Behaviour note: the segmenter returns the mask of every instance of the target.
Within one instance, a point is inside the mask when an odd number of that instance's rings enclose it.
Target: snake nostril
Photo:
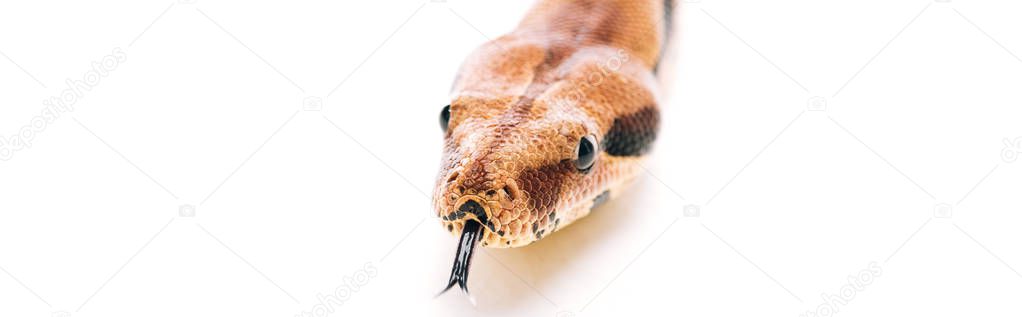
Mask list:
[[[460,175],[459,172],[456,171],[451,173],[447,180],[448,183],[455,181],[459,176]]]
[[[506,185],[500,189],[502,193],[512,201],[517,199],[517,197],[516,193],[510,186]]]

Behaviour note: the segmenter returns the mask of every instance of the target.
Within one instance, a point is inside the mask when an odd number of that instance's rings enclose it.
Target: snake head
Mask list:
[[[444,227],[454,235],[460,235],[468,221],[478,222],[483,230],[478,242],[485,247],[505,248],[522,246],[534,242],[582,217],[607,197],[609,189],[632,178],[638,170],[635,163],[649,147],[655,137],[659,121],[648,68],[621,51],[607,48],[596,48],[567,54],[551,52],[552,48],[512,38],[500,38],[489,46],[485,45],[470,58],[456,79],[452,101],[441,113],[441,126],[444,131],[444,151],[433,197],[434,207]],[[462,207],[470,202],[482,207],[469,213]]]
[[[655,138],[660,121],[653,88],[655,81],[649,70],[652,65],[637,58],[633,60],[626,51],[603,46],[574,50],[567,46],[536,42],[511,34],[484,45],[469,58],[458,75],[452,93],[452,102],[441,111],[440,122],[444,137],[444,150],[433,198],[434,207],[444,227],[454,235],[460,236],[457,253],[446,291],[457,285],[467,293],[468,267],[476,246],[503,248],[516,247],[533,243],[583,217],[641,171],[638,163]]]
[[[493,118],[484,112],[489,101],[461,99],[449,105],[452,116],[446,139],[445,152],[434,199],[438,215],[448,230],[456,234],[462,231],[468,222],[477,222],[484,228],[479,243],[489,247],[513,247],[528,244],[555,230],[562,220],[557,216],[558,207],[565,206],[576,195],[585,193],[571,190],[586,188],[594,173],[603,169],[597,159],[598,144],[592,131],[596,128],[583,118],[547,118],[531,117],[527,114],[503,114]]]
[[[672,6],[671,1],[540,1],[514,32],[484,44],[468,57],[458,73],[451,94],[451,103],[441,111],[441,126],[444,132],[444,150],[433,198],[434,207],[445,229],[461,237],[447,290],[456,285],[466,291],[468,266],[475,246],[505,248],[530,244],[583,217],[636,176],[642,169],[639,162],[655,138],[659,122],[655,74],[668,28],[659,22]]]

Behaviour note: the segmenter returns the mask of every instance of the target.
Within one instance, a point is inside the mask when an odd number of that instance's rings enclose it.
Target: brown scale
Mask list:
[[[442,159],[433,201],[444,228],[462,239],[449,287],[457,283],[463,288],[472,249],[477,244],[487,247],[502,248],[523,246],[548,236],[589,213],[598,197],[605,199],[609,190],[627,183],[641,171],[637,164],[655,139],[659,124],[656,71],[667,30],[664,16],[672,4],[661,1],[593,1],[543,0],[533,7],[514,31],[481,46],[462,65],[452,90]],[[581,140],[588,135],[595,136],[596,158],[591,168],[581,170],[576,166],[576,154]]]

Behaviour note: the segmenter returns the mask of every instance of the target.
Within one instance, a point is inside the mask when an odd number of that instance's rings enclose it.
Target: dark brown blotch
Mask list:
[[[620,116],[614,119],[612,126],[604,136],[602,143],[603,150],[610,155],[615,156],[637,156],[645,154],[650,150],[659,130],[660,118],[659,110],[654,106],[650,105],[636,112]]]

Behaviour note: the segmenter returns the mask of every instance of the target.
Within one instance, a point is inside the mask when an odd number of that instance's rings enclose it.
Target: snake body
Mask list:
[[[465,292],[469,265],[474,247],[509,248],[531,244],[588,215],[592,209],[616,195],[643,170],[639,164],[655,141],[660,122],[657,71],[669,33],[671,1],[583,0],[539,0],[514,31],[486,43],[470,55],[459,70],[451,94],[451,103],[441,111],[441,124],[444,131],[444,149],[432,203],[445,229],[461,239],[447,290],[458,284]]]

